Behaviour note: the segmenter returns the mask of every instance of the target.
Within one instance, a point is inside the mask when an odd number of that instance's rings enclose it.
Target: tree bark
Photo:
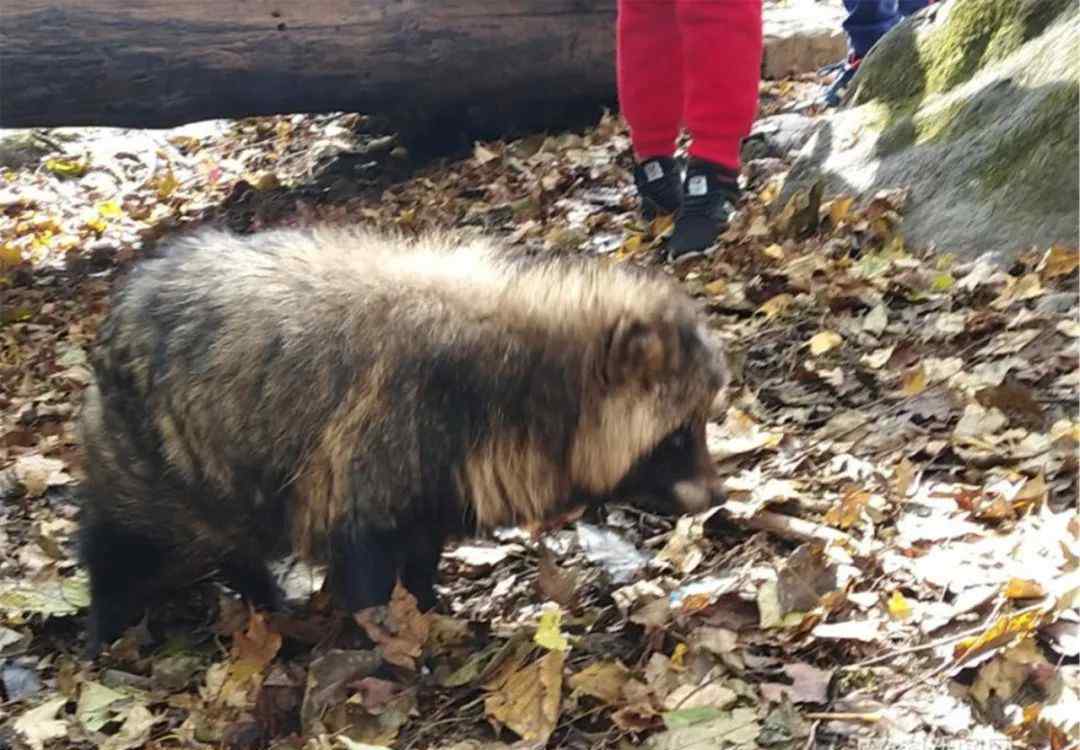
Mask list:
[[[551,126],[582,107],[596,110],[614,100],[614,0],[183,0],[58,0],[4,0],[0,5],[0,127],[80,125],[167,127],[198,120],[295,112],[354,111],[389,115],[404,130],[432,132],[442,127],[463,127],[470,132]]]

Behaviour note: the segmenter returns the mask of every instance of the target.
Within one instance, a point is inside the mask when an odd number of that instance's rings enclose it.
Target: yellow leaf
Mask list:
[[[727,285],[723,280],[717,279],[705,285],[704,290],[707,294],[714,296],[722,295],[726,291]]]
[[[0,271],[17,266],[22,260],[22,251],[12,243],[6,242],[0,245]]]
[[[88,169],[89,163],[86,157],[73,158],[67,157],[51,157],[45,160],[45,168],[55,174],[67,177],[78,177],[84,175]]]
[[[1018,578],[1013,578],[1008,581],[1003,592],[1005,597],[1009,599],[1030,599],[1043,597],[1046,593],[1045,589],[1037,582]]]
[[[948,273],[939,273],[934,276],[931,285],[931,290],[935,292],[945,292],[950,290],[954,284],[954,279],[952,275]]]
[[[1051,279],[1074,274],[1080,265],[1080,252],[1075,248],[1070,249],[1059,245],[1054,245],[1046,254],[1043,261],[1042,274],[1044,279]]]
[[[824,518],[825,523],[843,529],[849,528],[857,522],[871,497],[871,493],[864,490],[850,490],[844,494],[839,503],[830,508]]]
[[[62,234],[57,236],[53,246],[57,251],[64,252],[68,252],[79,246],[80,242],[78,237],[68,234]]]
[[[965,659],[1012,641],[1015,637],[1032,633],[1042,622],[1044,618],[1044,613],[1037,610],[1032,610],[1015,614],[1007,614],[1000,617],[988,628],[980,634],[960,641],[954,647],[954,656],[958,659]]]
[[[38,250],[48,248],[53,235],[51,231],[46,230],[35,235],[31,242],[31,250]]]
[[[258,678],[274,659],[282,643],[281,635],[270,629],[266,619],[263,615],[254,612],[250,615],[246,631],[234,633],[230,663],[227,664],[224,680],[216,697],[218,702],[229,705],[242,705],[249,700],[254,686],[259,682]]]
[[[901,620],[907,620],[912,614],[912,607],[900,591],[894,591],[887,604],[889,613],[895,618]]]
[[[847,219],[852,205],[855,198],[848,196],[840,196],[824,204],[822,208],[827,208],[831,222],[834,227],[838,226]]]
[[[564,651],[549,651],[535,663],[510,675],[499,689],[489,694],[485,700],[485,711],[489,718],[507,727],[529,742],[544,744],[558,724],[562,693],[562,674],[565,658]]]
[[[785,256],[783,248],[780,244],[774,243],[762,249],[762,253],[768,257],[779,260],[783,260]]]
[[[780,183],[775,179],[768,182],[759,195],[759,199],[763,205],[770,205],[780,191]]]
[[[180,149],[191,152],[197,150],[201,145],[199,139],[192,136],[178,135],[173,135],[166,139],[170,144]]]
[[[790,307],[794,300],[793,294],[782,293],[774,296],[761,305],[756,312],[764,314],[766,318],[770,319],[780,314]]]
[[[840,335],[832,331],[822,331],[810,339],[808,343],[812,356],[818,356],[827,352],[833,349],[841,344],[843,340]]]
[[[102,203],[97,206],[98,213],[101,217],[108,218],[117,218],[122,216],[123,212],[120,204],[115,201],[110,200]]]
[[[84,226],[98,234],[101,234],[105,232],[108,226],[106,220],[99,216],[94,216],[96,217],[89,218],[84,221]]]
[[[643,240],[641,235],[637,234],[631,234],[626,239],[618,250],[617,253],[619,257],[623,257],[636,254],[641,250]]]
[[[650,222],[650,235],[654,237],[658,237],[662,236],[673,228],[674,222],[674,216],[669,214],[661,214]]]
[[[173,194],[178,187],[179,183],[174,174],[171,166],[167,166],[163,175],[157,179],[155,187],[157,196],[160,200],[166,200]]]
[[[920,365],[906,372],[902,380],[901,389],[903,394],[909,397],[917,395],[921,393],[926,389],[928,380],[924,368]]]
[[[534,637],[534,642],[550,651],[564,651],[568,649],[569,645],[567,640],[560,630],[562,615],[561,610],[557,607],[552,607],[545,610],[541,615],[536,633]]]
[[[672,668],[676,670],[681,670],[685,669],[684,659],[688,651],[688,646],[684,643],[678,643],[674,649],[670,660]]]

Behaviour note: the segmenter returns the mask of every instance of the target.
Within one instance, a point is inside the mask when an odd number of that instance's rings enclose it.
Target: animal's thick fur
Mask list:
[[[580,260],[541,260],[509,256],[489,240],[440,237],[406,240],[357,230],[279,230],[247,238],[209,231],[177,241],[157,258],[140,263],[117,295],[93,356],[95,382],[86,392],[82,428],[89,477],[82,521],[82,555],[92,577],[91,650],[116,636],[149,596],[217,569],[243,594],[272,606],[277,592],[264,561],[291,551],[329,566],[330,587],[342,605],[352,610],[386,601],[396,575],[430,607],[439,553],[447,536],[502,525],[543,520],[575,501],[619,492],[663,495],[685,511],[712,501],[714,480],[704,444],[704,415],[726,379],[720,355],[688,297],[666,278]]]

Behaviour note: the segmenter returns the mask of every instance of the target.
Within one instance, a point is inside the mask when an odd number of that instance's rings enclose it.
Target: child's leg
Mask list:
[[[849,38],[849,47],[854,58],[861,59],[878,40],[901,19],[897,0],[843,0],[848,14],[842,25]]]
[[[692,137],[690,155],[737,173],[740,165],[740,142],[749,134],[757,109],[763,46],[762,0],[679,0],[677,17],[682,39],[684,82],[685,121]]]
[[[617,31],[617,74],[620,109],[629,126],[636,156],[640,162],[653,157],[669,157],[673,155],[683,113],[682,60],[674,0],[619,0]]]

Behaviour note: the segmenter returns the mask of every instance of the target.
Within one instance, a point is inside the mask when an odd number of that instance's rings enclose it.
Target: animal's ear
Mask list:
[[[647,386],[657,381],[667,369],[669,360],[675,353],[671,349],[675,342],[673,337],[667,335],[663,325],[649,324],[631,317],[624,317],[617,322],[609,332],[604,361],[604,378],[610,385],[619,385],[634,382]]]

